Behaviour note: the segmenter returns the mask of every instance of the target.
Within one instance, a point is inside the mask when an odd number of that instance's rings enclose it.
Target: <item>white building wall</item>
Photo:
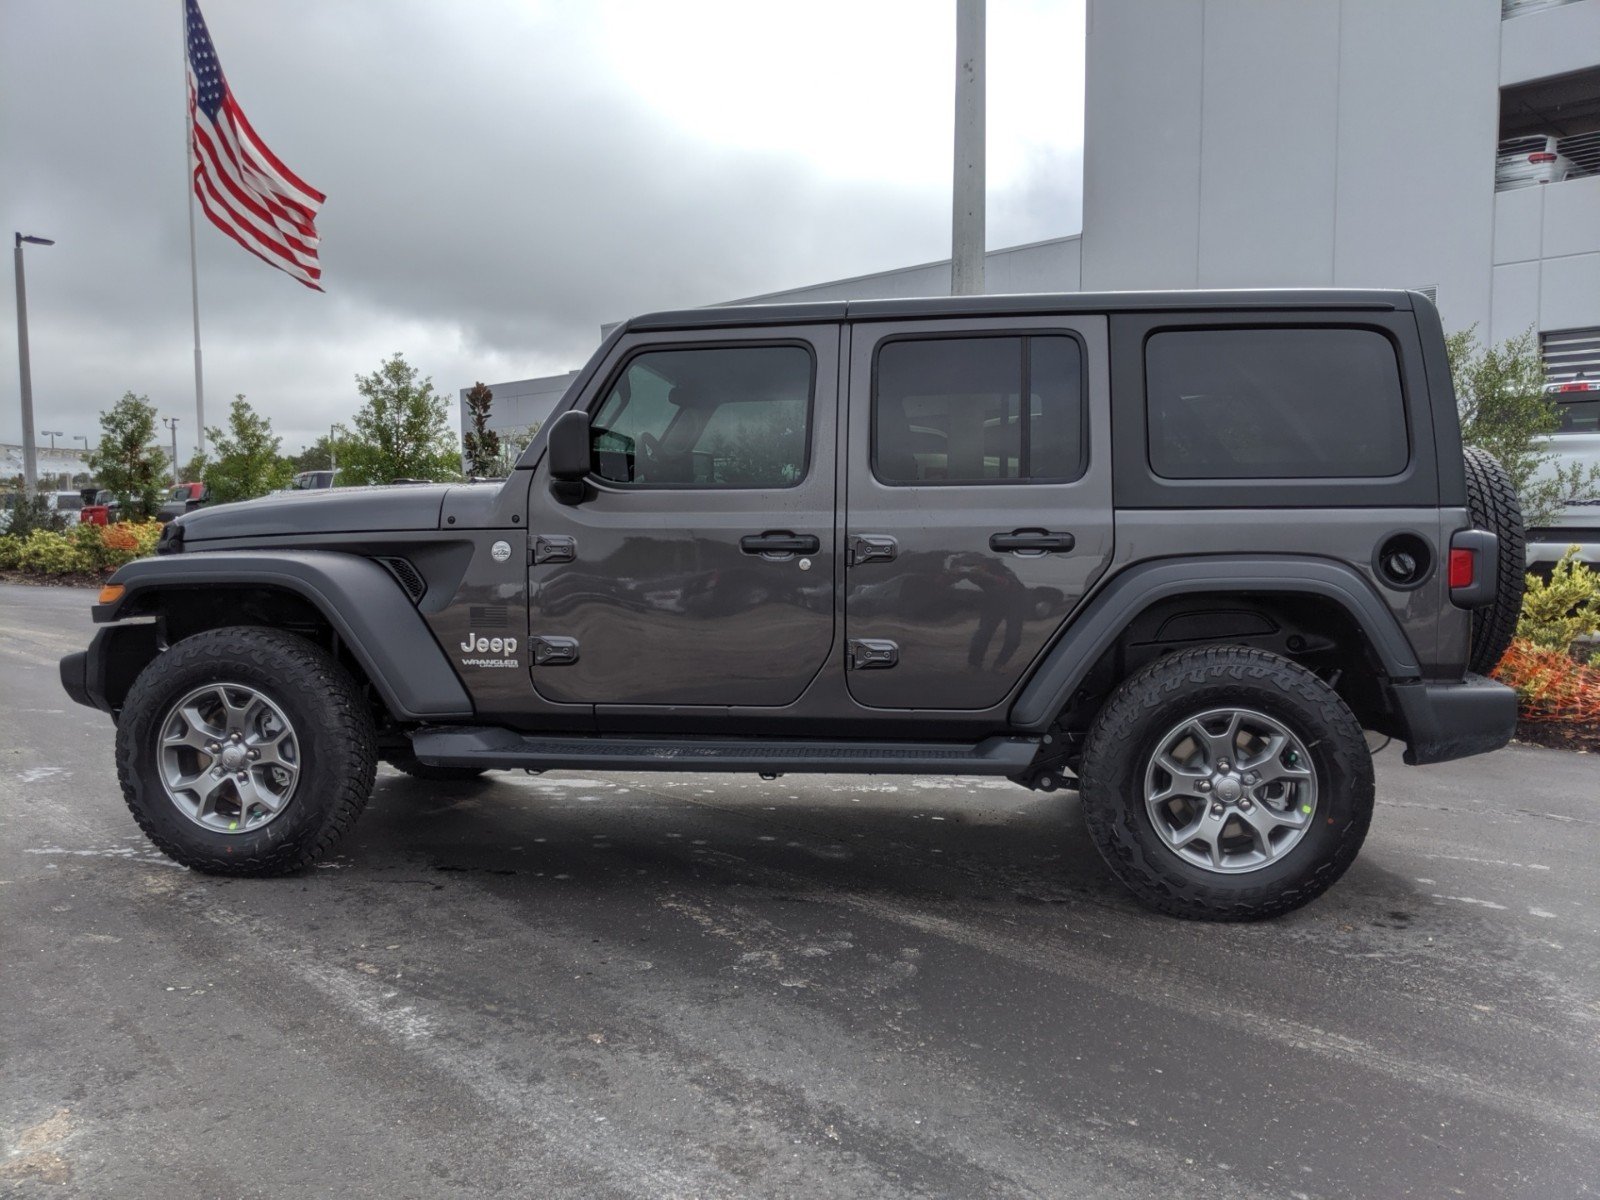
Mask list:
[[[1448,327],[1488,323],[1494,151],[1497,133],[1500,11],[1497,0],[1299,0],[1294,5],[1251,0],[1090,0],[1088,34],[1083,269],[1083,287],[1436,286]]]

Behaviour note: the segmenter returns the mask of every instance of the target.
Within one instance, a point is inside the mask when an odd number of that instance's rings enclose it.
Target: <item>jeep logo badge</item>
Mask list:
[[[500,540],[493,543],[491,550],[491,554],[494,560],[502,563],[508,560],[511,555],[511,548],[508,541]]]

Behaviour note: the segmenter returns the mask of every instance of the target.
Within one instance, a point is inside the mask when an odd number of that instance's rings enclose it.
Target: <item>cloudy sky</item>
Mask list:
[[[602,323],[648,309],[699,305],[949,256],[954,0],[296,0],[201,0],[228,82],[256,129],[293,169],[328,195],[320,223],[326,295],[317,295],[244,253],[201,219],[198,246],[208,423],[218,423],[232,394],[248,393],[294,452],[358,405],[352,379],[398,349],[442,389],[564,371],[587,359]],[[129,388],[180,418],[180,446],[193,440],[180,0],[0,0],[0,208],[6,229],[56,238],[58,245],[27,250],[36,425],[98,440],[98,413]],[[1081,228],[1083,0],[988,0],[989,246],[1067,235]],[[15,340],[0,333],[0,442],[20,439]]]

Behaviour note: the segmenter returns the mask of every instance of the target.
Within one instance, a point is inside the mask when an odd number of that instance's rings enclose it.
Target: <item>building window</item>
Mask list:
[[[1496,162],[1496,192],[1563,181],[1600,174],[1600,66],[1501,89],[1499,140]]]
[[[1160,477],[1180,480],[1290,478],[1372,478],[1401,474],[1410,458],[1399,366],[1393,346],[1383,334],[1367,329],[1222,328],[1157,332],[1145,344],[1150,467]]]
[[[1085,465],[1085,412],[1082,393],[1082,353],[1076,338],[1060,335],[901,339],[888,341],[877,352],[872,400],[874,474],[884,484],[909,485],[1066,481],[1080,477]]]
[[[799,483],[806,473],[814,363],[809,349],[796,345],[678,348],[643,352],[630,360],[593,418],[592,441],[595,474],[615,484],[725,488],[783,488]]]

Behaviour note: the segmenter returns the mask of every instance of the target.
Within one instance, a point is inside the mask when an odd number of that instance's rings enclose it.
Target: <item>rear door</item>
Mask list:
[[[852,327],[846,440],[846,665],[851,696],[869,707],[978,710],[1000,703],[1013,690],[1109,559],[1113,547],[1105,317],[1072,315],[1046,318],[861,323]]]

